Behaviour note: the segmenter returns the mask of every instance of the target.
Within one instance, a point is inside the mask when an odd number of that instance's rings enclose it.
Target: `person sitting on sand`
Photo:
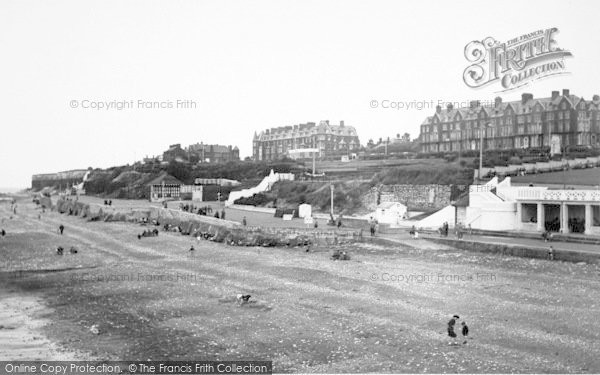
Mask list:
[[[0,230],[0,235],[1,237],[5,237],[6,233],[7,232],[3,229]]]

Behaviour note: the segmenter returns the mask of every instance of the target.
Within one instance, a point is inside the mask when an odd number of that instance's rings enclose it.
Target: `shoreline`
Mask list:
[[[38,360],[51,361],[61,361],[90,360],[89,356],[83,353],[65,349],[49,339],[43,329],[48,325],[53,324],[48,317],[53,311],[45,305],[43,298],[36,294],[28,294],[13,288],[1,287],[0,292],[0,349],[0,361],[34,361]]]

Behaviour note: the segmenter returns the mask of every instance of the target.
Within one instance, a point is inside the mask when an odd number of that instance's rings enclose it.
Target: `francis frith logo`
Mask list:
[[[477,88],[498,82],[501,86],[500,91],[509,91],[526,85],[535,80],[555,75],[567,74],[565,62],[565,58],[573,56],[570,51],[559,48],[555,38],[558,31],[557,27],[543,30],[539,30],[512,39],[506,42],[500,42],[491,37],[486,38],[480,41],[473,41],[466,45],[464,52],[466,59],[472,64],[465,69],[463,76],[464,81],[469,87]]]

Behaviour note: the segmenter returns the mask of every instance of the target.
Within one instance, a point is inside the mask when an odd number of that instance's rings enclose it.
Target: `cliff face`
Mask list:
[[[84,186],[87,195],[98,195],[110,198],[143,199],[148,198],[149,191],[146,183],[157,176],[157,174],[132,171],[126,171],[114,170],[110,171],[98,170],[94,170],[90,175]]]
[[[82,183],[87,172],[87,170],[73,170],[69,171],[66,171],[48,174],[37,174],[32,176],[32,188],[34,191],[38,191],[46,187],[53,188],[60,188],[65,189],[74,185]]]

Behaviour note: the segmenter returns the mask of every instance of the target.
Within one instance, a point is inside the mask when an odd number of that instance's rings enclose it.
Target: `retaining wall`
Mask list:
[[[59,200],[54,208],[60,213],[76,216],[92,221],[106,221],[139,222],[141,218],[146,218],[150,221],[155,220],[159,223],[158,227],[162,228],[167,224],[173,227],[177,227],[182,234],[205,238],[217,242],[224,242],[231,245],[244,246],[302,246],[312,244],[325,245],[349,243],[360,240],[359,232],[350,230],[341,230],[286,228],[268,228],[244,226],[236,222],[176,210],[157,207],[150,207],[146,209],[131,209],[127,211],[121,211],[112,207],[101,206],[97,204],[85,204],[74,201]]]
[[[541,247],[484,243],[466,240],[458,240],[443,238],[437,238],[427,237],[426,240],[433,242],[451,246],[458,249],[484,253],[491,253],[530,258],[545,259],[549,259],[549,251],[550,243],[548,247]],[[578,262],[583,262],[595,264],[600,264],[600,253],[573,251],[553,249],[553,260],[557,261]]]

